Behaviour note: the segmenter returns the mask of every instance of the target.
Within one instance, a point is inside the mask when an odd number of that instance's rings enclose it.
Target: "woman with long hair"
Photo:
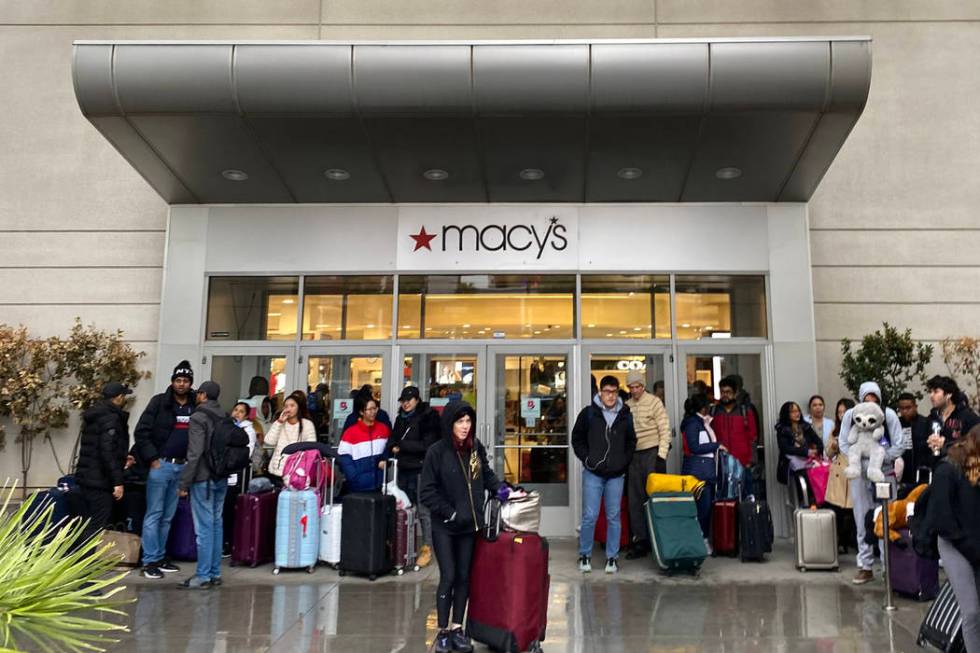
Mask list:
[[[710,539],[711,509],[714,497],[714,483],[717,477],[716,460],[717,450],[728,451],[723,445],[719,443],[710,425],[712,417],[709,413],[711,405],[707,396],[703,394],[695,394],[685,401],[685,415],[681,424],[682,441],[684,455],[681,474],[692,475],[706,483],[697,503],[699,521],[706,546],[711,553]]]
[[[263,441],[265,445],[275,446],[269,465],[269,475],[273,482],[280,484],[286,457],[283,451],[288,445],[298,442],[316,442],[316,432],[313,423],[309,418],[306,394],[297,389],[283,401],[283,409],[271,426]]]
[[[958,604],[963,621],[962,629],[967,653],[980,653],[980,519],[980,425],[976,425],[949,448],[946,459],[938,464],[934,472],[923,526],[925,531],[938,536],[938,550]]]
[[[842,425],[843,417],[847,411],[856,405],[852,399],[846,398],[842,398],[838,400],[835,409],[835,419],[830,441],[826,452],[828,457],[835,457],[839,451],[839,436]]]
[[[779,460],[777,466],[777,481],[784,484],[788,483],[791,472],[796,473],[805,469],[805,464],[808,459],[823,456],[823,441],[814,431],[811,425],[803,420],[802,410],[796,402],[788,401],[782,405],[776,427],[777,442],[779,450]],[[809,497],[814,496],[807,481],[807,493]],[[801,497],[798,505],[802,505],[807,502]],[[805,473],[798,476],[806,480]],[[797,488],[798,493],[803,488]]]

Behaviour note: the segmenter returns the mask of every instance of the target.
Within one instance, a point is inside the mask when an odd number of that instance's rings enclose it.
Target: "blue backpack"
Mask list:
[[[723,451],[719,451],[717,457],[718,467],[716,485],[716,500],[740,500],[745,486],[745,470],[742,464],[733,456]]]

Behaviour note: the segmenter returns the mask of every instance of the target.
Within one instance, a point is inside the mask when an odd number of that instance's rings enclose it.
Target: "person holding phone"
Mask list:
[[[277,485],[282,485],[282,477],[286,456],[283,451],[288,445],[298,442],[316,442],[316,432],[313,422],[309,419],[305,394],[298,390],[288,396],[283,403],[283,409],[270,428],[264,439],[264,445],[274,446],[273,454],[269,463],[269,478]]]

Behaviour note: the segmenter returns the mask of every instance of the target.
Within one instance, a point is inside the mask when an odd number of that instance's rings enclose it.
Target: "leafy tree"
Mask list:
[[[892,408],[897,407],[897,396],[906,390],[921,400],[926,378],[925,369],[931,360],[933,352],[933,346],[917,343],[911,338],[911,330],[907,329],[902,333],[885,322],[883,331],[876,331],[863,337],[859,346],[855,347],[848,338],[841,341],[842,360],[840,377],[852,395],[857,399],[861,382],[874,381],[878,383],[884,396],[883,401]]]
[[[968,396],[972,405],[977,406],[980,401],[980,339],[968,337],[960,338],[946,338],[940,343],[944,361],[951,375],[956,378],[963,390]]]

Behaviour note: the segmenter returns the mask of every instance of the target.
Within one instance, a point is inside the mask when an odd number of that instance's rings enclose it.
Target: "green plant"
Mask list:
[[[968,337],[948,338],[941,341],[940,345],[944,362],[953,377],[957,378],[963,390],[968,396],[972,405],[976,407],[980,399],[980,339]]]
[[[15,487],[4,485],[0,491],[3,497],[0,521],[0,645],[3,649],[39,651],[105,651],[104,646],[116,641],[109,634],[129,631],[125,623],[116,623],[104,617],[127,617],[120,607],[129,601],[113,598],[126,588],[118,584],[127,572],[111,573],[114,563],[108,554],[111,546],[101,544],[99,538],[85,538],[86,523],[76,518],[63,524],[52,524],[53,505],[31,514],[31,502],[23,502],[16,511],[10,511]]]
[[[859,346],[854,348],[852,341],[846,338],[841,341],[842,359],[840,377],[853,396],[858,398],[860,384],[866,381],[874,381],[878,383],[884,396],[883,401],[894,409],[899,394],[906,391],[911,392],[918,400],[923,397],[922,388],[926,380],[925,369],[933,356],[933,346],[913,341],[910,328],[901,333],[885,321],[882,331],[876,331],[863,337]]]

